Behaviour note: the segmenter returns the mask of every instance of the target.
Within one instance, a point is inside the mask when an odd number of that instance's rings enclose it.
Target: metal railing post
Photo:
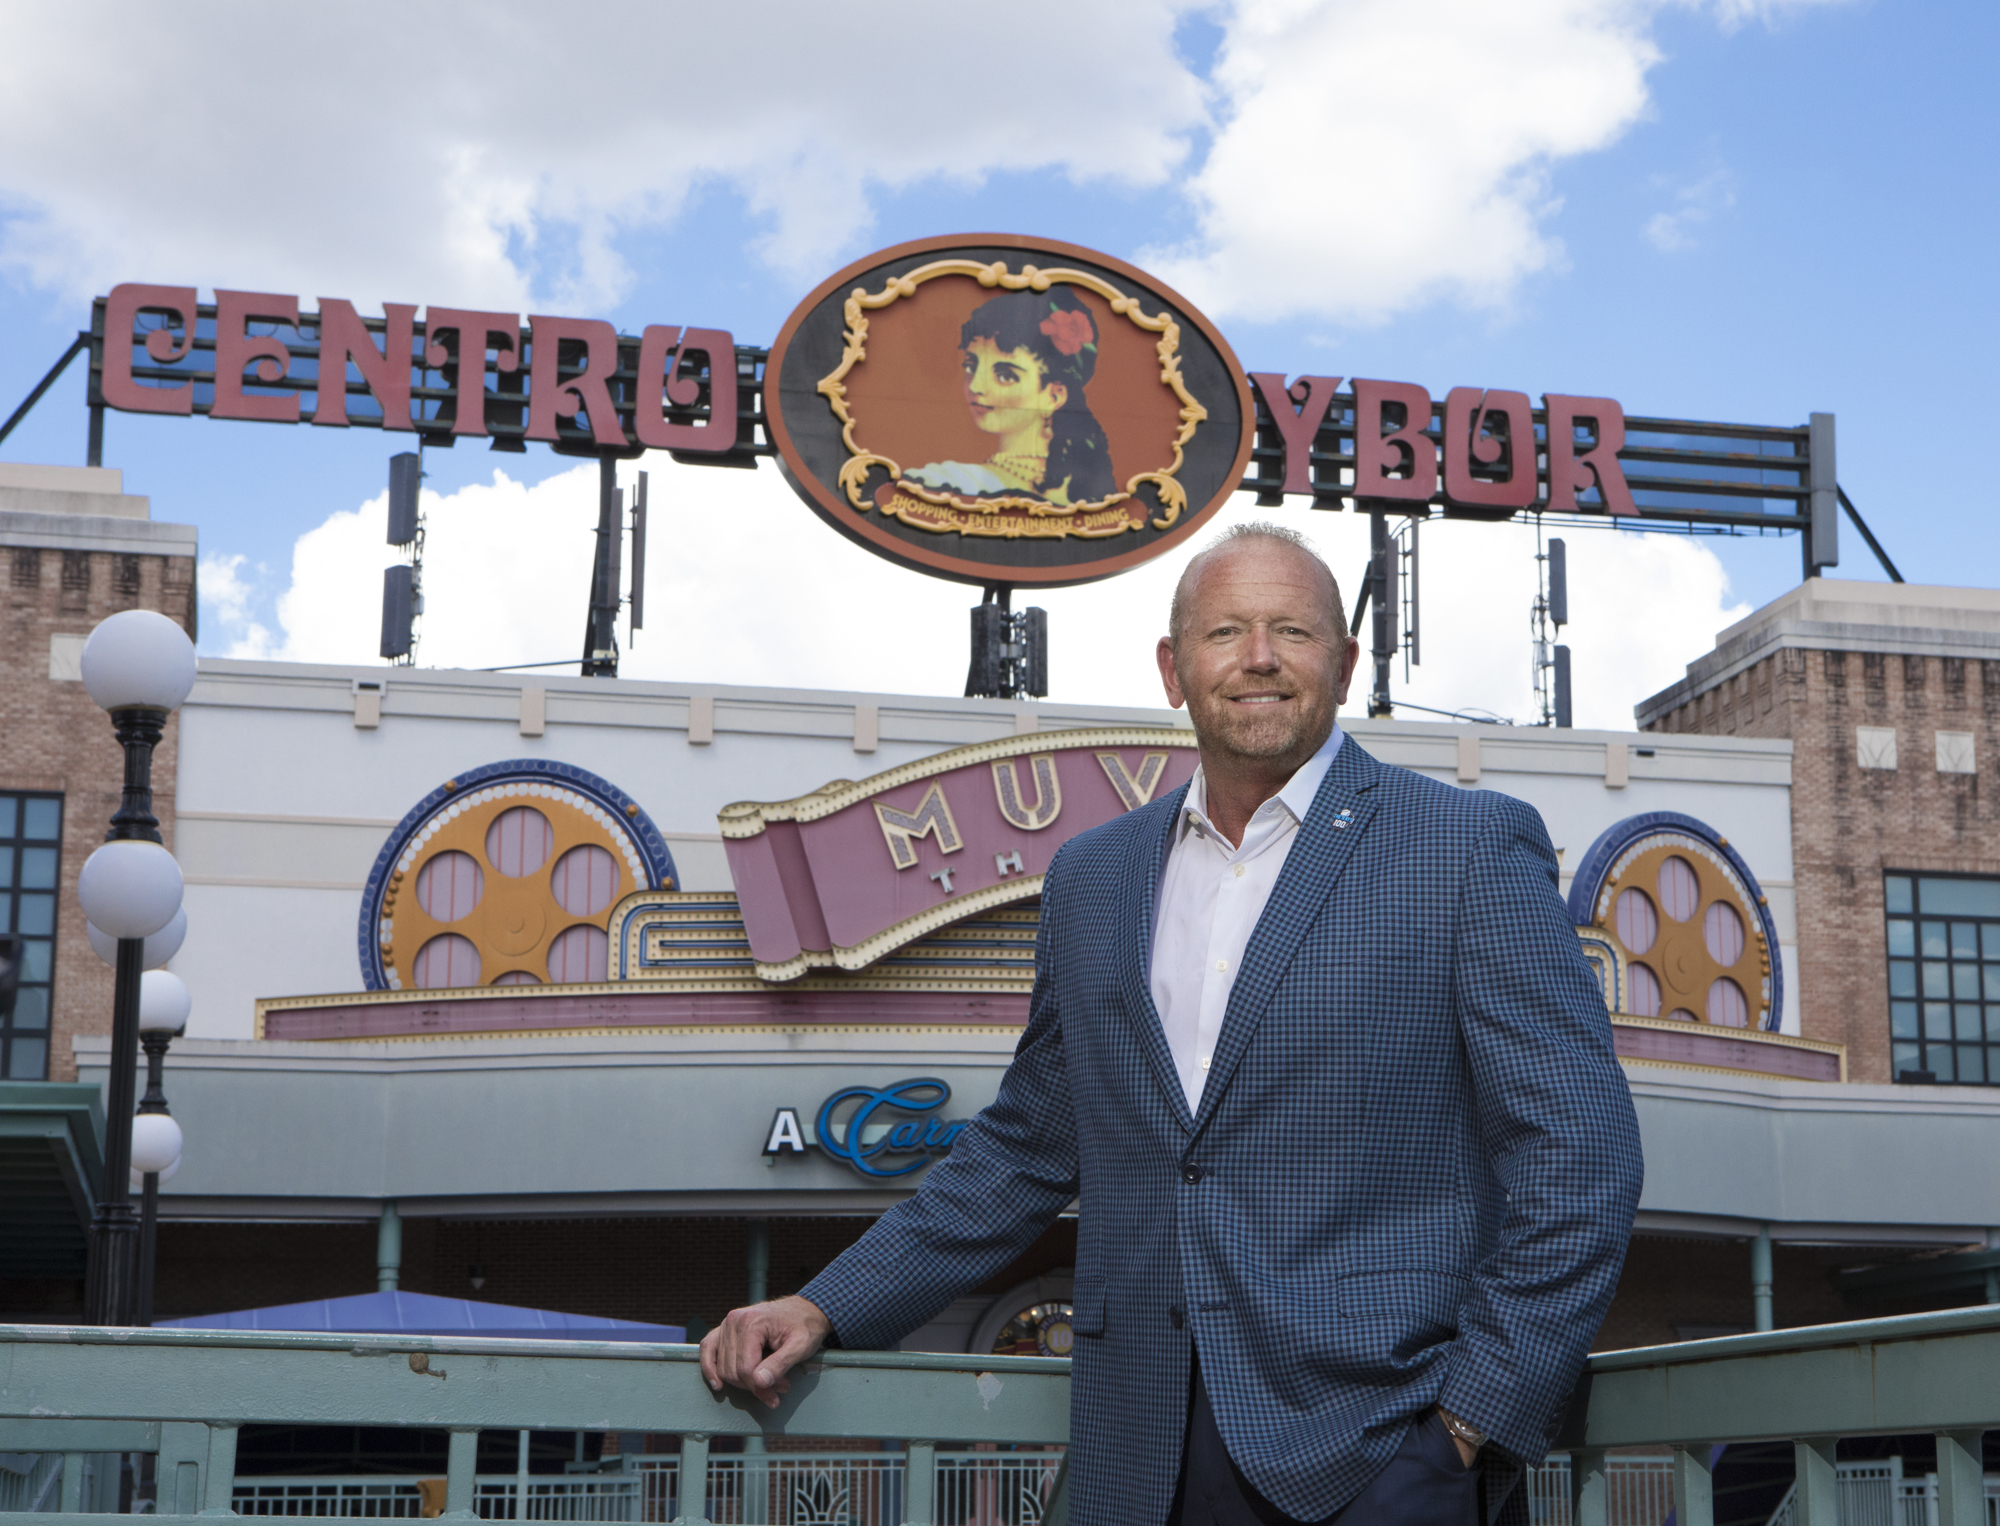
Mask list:
[[[64,1455],[59,1511],[65,1514],[80,1513],[83,1507],[83,1488],[87,1454],[78,1452],[71,1452]]]
[[[1984,1497],[1983,1461],[1983,1430],[1945,1431],[1937,1434],[1938,1526],[1984,1526],[1988,1519]]]
[[[515,1493],[516,1504],[514,1517],[518,1521],[526,1521],[529,1517],[530,1447],[530,1431],[523,1429],[517,1433],[517,1463]]]
[[[1714,1526],[1713,1507],[1713,1483],[1709,1448],[1704,1444],[1694,1448],[1676,1447],[1673,1456],[1673,1492],[1677,1526]]]
[[[1755,1330],[1761,1332],[1773,1330],[1774,1324],[1772,1245],[1769,1225],[1762,1225],[1751,1243],[1751,1274]]]
[[[1605,1450],[1598,1448],[1577,1448],[1570,1453],[1569,1484],[1571,1526],[1608,1526],[1608,1467]]]
[[[1838,1483],[1836,1469],[1837,1438],[1812,1438],[1795,1441],[1795,1501],[1794,1526],[1839,1526]]]
[[[470,1519],[476,1516],[476,1468],[479,1433],[477,1429],[453,1428],[449,1434],[446,1478],[445,1519]]]
[[[677,1526],[707,1526],[707,1510],[709,1437],[700,1433],[684,1433],[682,1437],[677,1481],[680,1509]]]
[[[1068,1526],[1069,1518],[1067,1465],[1069,1456],[1065,1453],[1057,1466],[1055,1478],[1045,1505],[1041,1526]]]
[[[233,1491],[235,1478],[238,1429],[235,1425],[211,1424],[209,1428],[209,1446],[203,1481],[203,1516],[233,1516]]]
[[[904,1509],[902,1515],[905,1526],[933,1526],[936,1476],[935,1444],[927,1440],[910,1440],[906,1448]]]

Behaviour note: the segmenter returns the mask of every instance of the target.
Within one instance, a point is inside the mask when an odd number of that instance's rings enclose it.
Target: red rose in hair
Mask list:
[[[1057,309],[1041,322],[1038,330],[1048,336],[1058,352],[1065,356],[1074,356],[1093,341],[1093,324],[1087,313],[1073,309]]]

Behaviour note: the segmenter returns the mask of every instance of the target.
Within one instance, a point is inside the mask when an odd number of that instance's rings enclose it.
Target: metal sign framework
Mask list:
[[[0,429],[2,441],[80,352],[89,351],[89,465],[100,465],[106,409],[388,430],[415,435],[420,448],[450,448],[461,437],[486,439],[490,449],[521,453],[532,442],[601,462],[604,503],[584,660],[586,672],[613,673],[619,519],[615,463],[661,448],[684,464],[751,468],[777,454],[764,404],[768,351],[716,330],[651,324],[639,335],[619,334],[603,321],[479,312],[389,303],[382,317],[364,316],[342,299],[302,312],[295,298],[220,290],[205,304],[192,288],[126,285],[93,302],[92,323]],[[1268,508],[1302,496],[1316,509],[1354,508],[1375,517],[1375,551],[1361,597],[1376,597],[1378,696],[1386,704],[1387,663],[1397,648],[1397,581],[1384,523],[1402,516],[1413,549],[1415,524],[1430,516],[1720,534],[1799,533],[1805,577],[1837,565],[1839,517],[1844,512],[1893,581],[1902,577],[1837,483],[1833,415],[1813,414],[1803,426],[1765,426],[1625,415],[1614,400],[1549,396],[1536,408],[1523,393],[1456,389],[1440,401],[1415,385],[1324,377],[1252,373],[1257,422],[1249,465],[1237,487]],[[466,408],[466,340],[479,333],[479,408]],[[340,367],[339,393],[322,388],[322,367]]]

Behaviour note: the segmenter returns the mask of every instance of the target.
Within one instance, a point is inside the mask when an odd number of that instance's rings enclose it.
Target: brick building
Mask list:
[[[74,1080],[73,1037],[110,1033],[113,974],[91,949],[74,892],[80,867],[100,841],[121,796],[123,760],[106,717],[83,688],[78,665],[83,642],[95,624],[121,609],[142,608],[163,612],[195,633],[195,529],[151,521],[148,498],[124,494],[118,470],[21,465],[0,463],[0,553],[7,561],[0,654],[6,724],[0,727],[0,893],[10,928],[27,936],[22,989],[11,1022],[0,1024],[0,1080]],[[155,809],[171,849],[179,725],[171,719],[154,761]]]
[[[2000,591],[1812,579],[1718,635],[1715,649],[1689,665],[1686,679],[1634,707],[1645,732],[1790,740],[1792,744],[1793,856],[1799,921],[1796,947],[1803,1035],[1845,1044],[1853,1081],[1928,1080],[2000,1084],[2000,802],[1980,778],[2000,753]]]

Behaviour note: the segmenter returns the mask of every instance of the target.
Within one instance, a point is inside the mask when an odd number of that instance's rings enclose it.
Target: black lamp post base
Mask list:
[[[102,1326],[130,1325],[136,1302],[137,1253],[140,1229],[139,1218],[129,1201],[100,1203],[91,1225],[85,1295],[86,1322]]]

